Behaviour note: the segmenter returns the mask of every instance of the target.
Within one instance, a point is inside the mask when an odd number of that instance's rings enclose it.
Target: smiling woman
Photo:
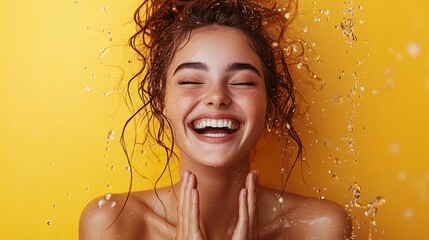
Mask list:
[[[283,33],[289,22],[285,15],[293,10],[293,5],[280,8],[272,4],[240,0],[232,1],[197,0],[193,1],[145,1],[136,12],[136,21],[141,28],[131,40],[131,44],[143,57],[143,69],[129,82],[139,81],[139,90],[143,104],[128,122],[139,116],[158,121],[160,127],[151,133],[157,143],[165,148],[167,155],[165,165],[168,170],[170,160],[175,157],[172,147],[177,146],[180,152],[181,179],[177,184],[149,191],[110,195],[101,200],[122,204],[122,209],[105,207],[97,198],[83,210],[80,225],[80,239],[319,239],[346,239],[351,237],[351,224],[347,213],[341,206],[329,201],[310,198],[272,189],[258,184],[258,172],[250,170],[251,155],[259,139],[267,127],[276,130],[279,141],[283,144],[294,141],[298,149],[297,157],[290,159],[293,164],[300,160],[302,144],[293,127],[293,116],[295,109],[294,86],[288,71],[283,49],[286,45]],[[172,146],[166,146],[165,138],[172,139]],[[153,129],[150,122],[146,129]]]

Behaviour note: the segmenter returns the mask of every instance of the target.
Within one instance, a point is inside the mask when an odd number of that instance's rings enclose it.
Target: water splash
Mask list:
[[[370,217],[370,227],[369,231],[368,240],[372,240],[372,233],[376,231],[377,231],[377,226],[376,217],[379,207],[385,204],[386,203],[386,199],[384,197],[380,196],[376,196],[373,200],[373,201],[365,205],[361,203],[359,199],[361,196],[361,186],[357,183],[356,182],[352,184],[348,191],[352,193],[352,200],[348,202],[350,203],[345,204],[345,207],[351,212],[352,208],[363,209],[364,211],[365,216]]]

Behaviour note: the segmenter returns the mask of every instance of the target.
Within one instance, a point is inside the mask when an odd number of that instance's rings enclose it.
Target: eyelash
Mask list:
[[[194,84],[199,85],[204,83],[198,82],[197,82],[182,80],[184,81],[178,81],[177,83],[180,85]]]
[[[257,84],[254,82],[240,82],[238,83],[233,83],[230,85],[239,86],[243,85],[248,86],[254,86]]]
[[[241,82],[237,83],[233,83],[229,85],[238,86],[254,86],[257,84],[254,82]],[[196,82],[183,80],[181,81],[176,82],[180,85],[188,85],[192,84],[199,85],[204,84],[200,82]]]

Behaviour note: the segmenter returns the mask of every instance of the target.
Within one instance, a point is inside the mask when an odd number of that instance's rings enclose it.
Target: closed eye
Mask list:
[[[197,85],[203,84],[202,82],[198,82],[192,81],[181,80],[181,81],[176,82],[180,85],[194,85],[192,84]]]
[[[239,82],[237,83],[231,83],[231,85],[236,86],[254,86],[257,84],[254,82]]]

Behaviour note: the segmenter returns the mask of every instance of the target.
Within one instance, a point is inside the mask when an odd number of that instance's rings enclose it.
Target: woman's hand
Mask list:
[[[251,172],[247,175],[246,182],[246,188],[244,188],[240,191],[239,200],[239,217],[238,222],[235,228],[232,240],[253,240],[258,238],[257,210],[256,193],[256,188],[257,176],[256,172]]]
[[[182,176],[180,189],[179,204],[177,215],[178,219],[178,226],[175,239],[178,240],[202,240],[204,239],[199,223],[199,201],[198,196],[197,183],[195,175],[186,171],[185,171]]]
[[[177,215],[178,217],[178,224],[176,236],[175,240],[205,240],[200,226],[199,211],[199,199],[197,187],[197,181],[195,175],[187,171],[184,171],[182,176],[180,189],[179,204]],[[256,191],[257,174],[252,172],[247,175],[245,188],[240,191],[239,198],[239,218],[232,237],[232,240],[252,240],[257,239],[258,235],[257,228],[257,214]]]

